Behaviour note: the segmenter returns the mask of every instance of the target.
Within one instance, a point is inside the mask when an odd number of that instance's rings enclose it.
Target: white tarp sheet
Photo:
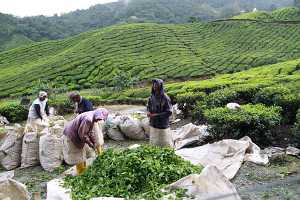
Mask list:
[[[180,128],[180,129],[173,131],[173,135],[172,136],[174,144],[176,150],[178,150],[188,145],[199,142],[203,141],[205,138],[209,136],[208,129],[207,125],[197,126],[191,123],[189,123]]]
[[[14,172],[12,171],[8,172],[2,173],[0,175],[0,199],[3,200],[28,200],[30,199],[29,194],[27,190],[25,185],[16,181],[12,179],[14,175]]]
[[[205,166],[216,166],[228,179],[232,179],[236,174],[244,161],[249,161],[258,164],[264,165],[268,164],[269,160],[267,155],[261,154],[260,149],[257,145],[252,142],[250,138],[247,136],[239,140],[226,139],[212,144],[207,144],[199,147],[191,148],[187,148],[176,151],[176,154],[196,165],[199,164]]]
[[[179,188],[186,189],[186,194],[191,197],[194,197],[191,199],[198,200],[218,199],[227,200],[241,200],[233,184],[214,166],[207,166],[202,170],[201,174],[192,174],[181,179],[174,183],[169,186],[170,189],[175,189]]]

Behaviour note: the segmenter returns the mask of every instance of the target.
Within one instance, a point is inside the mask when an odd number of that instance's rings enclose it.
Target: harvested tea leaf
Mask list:
[[[192,173],[201,173],[202,167],[193,165],[189,162],[184,160],[175,154],[173,149],[144,145],[135,149],[117,150],[109,149],[102,155],[98,157],[82,176],[72,177],[66,177],[64,180],[64,187],[72,189],[72,199],[77,200],[86,200],[95,197],[122,197],[128,199],[157,199],[166,194],[160,190],[165,186],[174,182]],[[183,195],[183,191],[174,191],[177,194]]]

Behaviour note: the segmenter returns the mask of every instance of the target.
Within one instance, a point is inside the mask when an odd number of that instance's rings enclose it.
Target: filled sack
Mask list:
[[[21,161],[21,168],[25,168],[39,165],[39,135],[35,132],[28,132],[27,134],[26,132],[23,138],[22,148]]]
[[[128,138],[134,140],[144,140],[147,138],[145,132],[142,127],[139,121],[137,120],[135,120],[129,117],[126,117],[122,123],[120,125],[120,129],[123,134]]]
[[[51,128],[49,133],[45,135],[41,136],[39,144],[39,155],[41,166],[42,166],[44,170],[49,171],[51,172],[62,164],[63,160],[63,150],[62,133],[59,127],[53,128]]]
[[[4,142],[1,146],[0,149],[0,158],[2,167],[6,169],[7,170],[11,170],[16,168],[20,166],[21,162],[22,143],[23,137],[23,128],[20,126],[16,125],[15,127],[6,127],[6,128],[8,132]]]

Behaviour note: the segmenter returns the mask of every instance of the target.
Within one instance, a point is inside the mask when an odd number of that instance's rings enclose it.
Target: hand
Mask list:
[[[96,155],[101,155],[103,152],[103,147],[101,145],[97,145],[95,149],[95,152],[98,154]]]
[[[158,116],[158,114],[156,113],[148,113],[148,117],[152,118]]]

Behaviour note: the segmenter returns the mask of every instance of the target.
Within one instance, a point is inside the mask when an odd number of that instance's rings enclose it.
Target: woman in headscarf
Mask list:
[[[72,165],[76,164],[77,175],[83,173],[86,167],[85,158],[86,160],[85,150],[84,146],[87,144],[90,148],[94,149],[97,154],[101,154],[103,150],[103,147],[100,140],[103,140],[103,138],[99,138],[99,133],[96,132],[101,131],[97,123],[102,120],[106,120],[108,116],[108,111],[104,108],[99,108],[98,110],[86,112],[79,115],[65,126],[64,133],[64,138],[63,142],[64,147],[63,151],[65,160],[67,164]],[[103,137],[101,133],[101,137]]]
[[[154,79],[152,82],[152,89],[151,96],[148,101],[147,112],[148,110],[148,116],[150,119],[150,143],[154,145],[161,146],[168,146],[173,147],[173,142],[169,124],[169,119],[172,114],[172,107],[170,98],[165,93],[164,89],[163,80],[159,79]]]
[[[47,93],[43,91],[40,91],[37,99],[34,100],[29,109],[28,118],[26,128],[30,127],[37,131],[39,127],[46,127],[48,123],[49,109],[49,107],[47,101]]]

